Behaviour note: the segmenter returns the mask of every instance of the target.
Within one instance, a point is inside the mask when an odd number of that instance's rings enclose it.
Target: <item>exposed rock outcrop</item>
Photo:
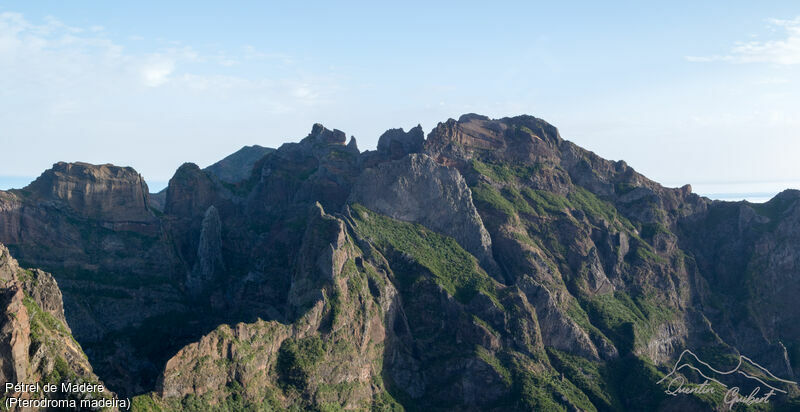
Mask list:
[[[298,264],[289,298],[292,306],[305,309],[292,325],[262,321],[232,326],[224,325],[182,349],[168,361],[158,383],[157,392],[147,396],[151,401],[168,409],[179,407],[188,395],[202,397],[208,408],[224,406],[234,409],[274,408],[283,409],[293,405],[330,404],[341,405],[346,408],[361,408],[372,403],[373,396],[383,388],[374,384],[380,381],[380,359],[387,332],[384,325],[395,294],[385,274],[364,258],[347,234],[344,222],[326,213],[317,203],[310,212]],[[371,296],[370,287],[380,288],[379,296]],[[222,387],[232,388],[224,393],[218,390]]]
[[[206,288],[216,280],[219,276],[225,272],[225,266],[222,254],[222,244],[221,235],[222,225],[219,214],[216,208],[212,205],[206,211],[202,223],[197,252],[197,259],[193,269],[190,273],[186,282],[186,287],[192,294],[196,296],[204,292]]]
[[[468,251],[478,258],[487,270],[499,277],[499,272],[492,256],[491,240],[473,203],[471,193],[465,181],[458,171],[438,164],[425,154],[411,154],[399,160],[380,164],[376,168],[365,170],[354,187],[349,202],[359,203],[372,210],[399,220],[418,223],[454,238]]]
[[[149,192],[143,178],[133,168],[110,165],[93,165],[85,163],[69,163],[59,162],[24,189],[44,200],[58,200],[67,204],[71,210],[81,216],[112,222],[143,222],[152,221],[153,217],[148,208],[148,200]]]
[[[147,187],[139,174],[132,169],[106,165],[70,164],[58,163],[25,189],[0,193],[0,237],[21,261],[56,274],[63,293],[63,309],[50,304],[61,300],[45,296],[55,288],[32,289],[32,299],[42,298],[39,303],[57,319],[68,319],[73,326],[71,331],[91,356],[95,368],[101,371],[124,370],[131,374],[104,379],[118,390],[124,390],[123,385],[138,385],[141,372],[151,366],[147,358],[136,354],[129,341],[118,340],[120,351],[114,354],[105,343],[108,334],[143,326],[143,319],[179,309],[180,292],[167,281],[173,276],[171,249],[161,237],[162,220],[148,208]],[[49,283],[46,276],[40,282]]]
[[[386,158],[394,160],[401,158],[410,153],[419,153],[423,150],[425,139],[422,127],[419,125],[406,132],[402,129],[390,129],[380,136],[377,147],[378,153]]]
[[[581,329],[558,305],[551,292],[543,285],[527,277],[523,277],[518,283],[527,296],[530,303],[536,310],[538,320],[545,345],[559,350],[586,358],[595,360],[599,359],[598,350],[592,342],[587,332]],[[606,359],[613,359],[617,354],[616,348],[602,354]],[[613,349],[612,344],[607,345]]]
[[[4,383],[49,383],[57,385],[58,391],[43,394],[29,391],[20,392],[4,391],[5,398],[30,399],[41,396],[54,399],[82,399],[114,396],[112,392],[78,394],[61,392],[61,383],[99,382],[81,348],[73,338],[65,321],[60,290],[50,274],[39,270],[21,269],[4,245],[0,244],[0,381]],[[12,406],[11,411],[21,411],[29,409]]]
[[[203,216],[218,195],[218,189],[210,174],[201,170],[195,163],[184,163],[177,171],[169,183],[167,190],[164,211],[167,214],[182,218],[189,218]]]

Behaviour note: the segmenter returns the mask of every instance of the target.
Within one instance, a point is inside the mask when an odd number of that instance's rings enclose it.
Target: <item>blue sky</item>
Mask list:
[[[470,111],[497,117],[528,113],[559,126],[562,136],[611,159],[623,159],[653,179],[672,186],[692,183],[697,192],[726,198],[726,193],[756,193],[763,197],[800,182],[800,82],[800,4],[793,2],[671,2],[656,6],[633,2],[602,4],[595,2],[401,2],[295,2],[289,5],[264,2],[162,2],[0,1],[0,188],[18,186],[59,160],[133,165],[156,189],[164,184],[183,161],[205,166],[246,144],[275,146],[304,137],[316,121],[356,136],[361,149],[375,148],[378,136],[387,128],[421,125],[428,131],[438,122]]]

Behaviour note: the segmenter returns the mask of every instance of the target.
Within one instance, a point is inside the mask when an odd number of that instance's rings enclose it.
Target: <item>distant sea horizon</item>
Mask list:
[[[800,181],[790,181],[740,182],[719,182],[691,184],[694,193],[714,200],[733,201],[745,200],[754,203],[762,203],[769,200],[782,191],[788,189],[800,189]],[[21,189],[33,181],[37,177],[21,176],[0,176],[0,190]],[[146,181],[150,193],[157,193],[167,187],[168,181],[162,180]],[[667,187],[680,187],[684,184],[662,184]]]
[[[784,180],[780,181],[764,181],[742,182],[709,182],[691,183],[693,193],[715,200],[730,201],[738,201],[745,200],[752,203],[763,203],[768,201],[781,192],[788,189],[800,189],[800,181],[790,180]],[[664,186],[671,187],[678,187],[683,185],[677,184],[664,184]]]

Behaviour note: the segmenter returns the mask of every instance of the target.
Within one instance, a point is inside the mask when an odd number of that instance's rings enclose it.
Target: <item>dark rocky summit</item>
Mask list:
[[[231,183],[237,183],[249,177],[252,172],[254,164],[268,153],[275,150],[257,145],[251,146],[246,146],[234,153],[206,168],[204,170],[214,175],[224,182]]]
[[[773,379],[796,380],[800,371],[800,325],[795,300],[800,287],[800,191],[786,191],[765,204],[713,201],[693,194],[690,187],[666,188],[639,174],[623,162],[608,161],[563,139],[554,126],[532,116],[496,119],[470,114],[440,123],[425,137],[421,128],[389,130],[381,136],[376,151],[359,152],[355,139],[317,124],[306,138],[276,149],[245,148],[206,170],[188,162],[177,170],[163,196],[151,197],[140,175],[128,168],[58,163],[25,189],[0,192],[0,239],[24,265],[48,270],[56,279],[37,275],[39,289],[17,285],[36,303],[75,334],[97,373],[113,390],[135,397],[134,409],[143,410],[517,410],[726,410],[721,394],[668,396],[659,382],[686,348],[722,369],[731,369],[743,354],[775,374],[746,370],[786,392],[770,399],[769,407],[798,408],[798,386]],[[24,367],[24,319],[8,317],[2,332],[8,337],[0,361],[7,380]],[[3,293],[6,313],[20,310],[12,292]],[[65,319],[61,314],[55,279],[63,292]]]
[[[424,133],[421,126],[419,125],[406,132],[402,129],[390,129],[380,136],[377,148],[377,152],[386,158],[397,159],[411,153],[421,153],[424,145]]]

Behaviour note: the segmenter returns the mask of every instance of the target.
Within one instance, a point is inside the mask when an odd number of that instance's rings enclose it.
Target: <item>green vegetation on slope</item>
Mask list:
[[[500,189],[486,183],[481,182],[471,188],[473,199],[479,210],[485,211],[490,210],[510,218],[516,214],[520,215],[524,214],[542,217],[551,216],[569,216],[569,211],[578,210],[584,212],[593,222],[604,220],[616,226],[618,230],[624,230],[635,232],[635,227],[629,220],[620,214],[612,204],[599,198],[588,190],[575,185],[566,196],[543,190],[538,190],[525,186],[518,189],[515,185],[505,185]]]
[[[590,398],[570,381],[563,376],[559,376],[553,370],[534,372],[535,368],[524,358],[512,354],[510,362],[514,385],[512,392],[515,405],[515,409],[537,411],[564,411],[577,409],[587,411],[597,411]],[[567,403],[572,406],[568,409],[564,403]]]
[[[420,225],[398,221],[371,211],[360,205],[354,204],[352,208],[354,217],[357,221],[357,230],[383,252],[389,251],[404,254],[410,257],[429,271],[440,286],[462,303],[468,303],[477,293],[484,292],[494,300],[498,301],[495,282],[480,268],[476,259],[457,244],[454,239],[431,231]],[[405,280],[414,282],[412,278]]]
[[[47,312],[42,310],[30,297],[25,296],[23,302],[28,312],[30,319],[30,331],[31,340],[39,344],[46,344],[46,338],[48,333],[57,332],[71,338],[71,334],[67,331],[63,323]]]
[[[99,384],[96,380],[88,376],[83,366],[71,365],[66,359],[76,362],[75,355],[70,348],[74,348],[81,357],[86,358],[80,346],[75,340],[64,323],[56,318],[50,313],[44,310],[31,298],[26,294],[23,299],[23,303],[28,313],[29,319],[31,346],[31,353],[36,353],[44,358],[49,358],[53,360],[52,367],[48,372],[47,362],[43,362],[34,366],[34,373],[41,373],[41,384],[53,384],[60,388],[60,384],[68,382],[77,383],[87,382],[91,384]],[[83,395],[72,393],[63,393],[59,391],[45,395],[45,397],[63,399],[80,399]],[[97,393],[89,396],[93,398],[108,397],[108,393]],[[34,380],[34,375],[29,377]]]
[[[664,375],[648,360],[628,354],[607,363],[601,362],[594,362],[581,357],[565,353],[548,347],[548,353],[556,369],[563,373],[564,377],[588,396],[594,407],[601,411],[637,410],[657,410],[659,405],[665,399],[664,388],[656,383]]]
[[[632,351],[638,345],[644,344],[653,334],[657,326],[672,319],[675,315],[673,311],[666,306],[659,304],[656,297],[640,295],[632,299],[626,292],[617,291],[612,294],[598,295],[583,301],[587,313],[593,324],[598,326],[606,336],[612,339],[622,354]]]
[[[475,203],[479,210],[483,209],[484,210],[488,209],[496,211],[505,216],[510,217],[514,215],[516,211],[516,209],[513,203],[505,198],[497,189],[490,185],[485,183],[479,183],[478,185],[471,188],[472,192],[472,196]]]
[[[507,386],[511,386],[512,382],[511,374],[507,368],[501,364],[497,357],[482,346],[476,346],[476,355],[482,360],[492,367],[503,379]]]
[[[595,362],[579,356],[569,354],[549,347],[547,351],[553,365],[590,398],[594,406],[602,410],[619,409],[618,401],[613,388],[609,387],[608,377],[609,373],[605,365],[600,362]]]
[[[526,187],[522,188],[522,193],[526,198],[530,205],[535,210],[537,215],[541,216],[553,214],[562,214],[571,206],[567,198],[547,191],[540,190],[536,190]]]
[[[474,170],[496,182],[512,182],[519,179],[528,179],[543,167],[537,163],[532,165],[526,164],[489,163],[475,159],[471,159],[470,164]]]
[[[634,230],[634,227],[629,220],[620,215],[614,206],[609,202],[600,199],[591,192],[579,186],[575,186],[572,191],[568,194],[568,198],[573,208],[579,210],[583,211],[590,216],[597,220],[602,218],[611,223],[619,221],[623,227],[629,230]]]
[[[317,334],[303,339],[288,339],[282,343],[278,353],[276,368],[282,382],[301,391],[307,387],[309,378],[316,366],[323,357],[324,353],[323,344],[321,339]]]

